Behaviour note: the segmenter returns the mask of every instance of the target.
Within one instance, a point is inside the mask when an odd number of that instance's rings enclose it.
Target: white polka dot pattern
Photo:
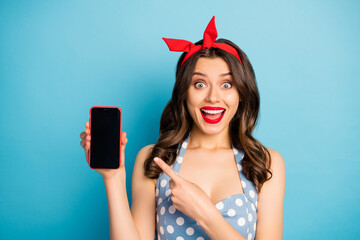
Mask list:
[[[250,197],[253,198],[255,197],[255,192],[252,190],[250,190],[249,193]]]
[[[244,226],[245,224],[245,220],[242,216],[241,218],[239,218],[237,223],[238,223],[239,226]]]
[[[161,225],[160,227],[160,232],[163,236],[164,234],[164,229]]]
[[[229,209],[227,212],[228,216],[231,217],[235,216],[236,212],[234,209]]]
[[[171,193],[171,189],[169,189],[165,192],[165,196],[168,197]]]
[[[164,215],[165,211],[165,207],[163,207],[165,206],[161,207],[160,212],[161,215]]]
[[[181,164],[183,160],[183,157],[178,156],[176,159],[177,162]]]
[[[167,227],[167,231],[171,234],[174,233],[174,229],[172,225],[168,225]]]
[[[216,208],[219,210],[221,210],[225,207],[224,206],[223,202],[220,202],[216,204]]]
[[[160,184],[162,186],[160,187],[165,187],[167,183],[167,180],[165,179],[163,179]]]
[[[184,224],[184,218],[180,217],[179,217],[176,219],[176,223],[180,226]]]
[[[240,172],[242,170],[242,166],[239,164],[237,164],[237,167]]]
[[[251,222],[252,220],[252,214],[250,212],[248,215],[248,221]]]
[[[171,189],[169,185],[170,177],[166,174],[160,174],[156,183],[155,196],[157,205],[156,210],[156,224],[158,240],[163,239],[190,240],[211,240],[198,223],[193,219],[175,208],[171,199]],[[233,148],[236,161],[236,165],[240,178],[240,182],[244,191],[242,194],[235,194],[215,204],[216,209],[220,212],[226,221],[243,236],[248,239],[254,240],[256,231],[257,213],[257,191],[253,182],[246,178],[243,172],[241,161],[244,156],[244,151]],[[189,137],[179,146],[175,162],[170,166],[177,174],[182,164]]]
[[[176,209],[172,204],[169,208],[169,212],[170,214],[174,214],[176,210]]]
[[[239,198],[238,197],[235,201],[236,205],[241,206],[243,205],[243,201]]]
[[[256,211],[255,206],[252,202],[251,204],[251,207],[253,211]]]
[[[190,236],[194,234],[194,229],[192,227],[188,227],[186,230],[186,234]]]

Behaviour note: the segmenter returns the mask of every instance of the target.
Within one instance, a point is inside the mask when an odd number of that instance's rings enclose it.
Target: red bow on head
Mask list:
[[[242,64],[242,62],[235,48],[225,43],[214,43],[218,35],[215,24],[215,16],[213,16],[204,32],[203,43],[202,45],[196,45],[186,40],[178,39],[162,38],[168,46],[170,51],[187,52],[181,64],[181,67],[186,60],[192,55],[196,52],[204,49],[213,47],[214,48],[219,48],[224,50],[234,55]]]

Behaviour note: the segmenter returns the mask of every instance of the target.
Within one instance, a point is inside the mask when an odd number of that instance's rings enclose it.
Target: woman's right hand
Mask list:
[[[120,157],[121,161],[120,167],[117,169],[93,169],[98,172],[103,176],[104,180],[109,179],[115,176],[117,176],[123,174],[123,178],[125,179],[125,149],[127,142],[126,132],[121,132],[121,136]],[[86,126],[85,131],[80,134],[81,141],[80,144],[84,149],[85,153],[85,158],[90,167],[89,160],[89,153],[91,137],[89,122],[86,122],[85,125]]]

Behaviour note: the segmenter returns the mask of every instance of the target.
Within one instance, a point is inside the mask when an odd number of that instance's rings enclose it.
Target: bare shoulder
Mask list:
[[[151,153],[152,150],[155,145],[156,144],[149,144],[151,145],[144,146],[138,153],[136,157],[133,172],[133,174],[137,174],[135,175],[139,177],[142,175],[144,175],[144,171],[143,168],[145,160],[148,158]],[[152,181],[155,183],[157,181],[155,180],[150,180]],[[149,180],[151,179],[147,179]]]
[[[270,169],[273,173],[274,175],[274,171],[277,174],[285,174],[285,162],[283,156],[276,150],[269,148],[265,148],[269,151],[271,158],[271,164]]]
[[[152,144],[145,146],[139,151],[137,156],[136,159],[137,161],[138,159],[143,162],[144,162],[150,154],[152,150],[152,149],[155,145],[156,144]]]

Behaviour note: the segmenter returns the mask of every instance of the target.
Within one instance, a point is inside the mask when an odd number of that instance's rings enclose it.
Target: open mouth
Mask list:
[[[202,108],[203,109],[200,109],[202,115],[204,120],[209,123],[214,124],[220,122],[225,112],[225,109],[222,109],[220,108],[216,110],[210,110]]]
[[[204,116],[210,119],[216,119],[223,115],[223,114],[225,111],[225,109],[221,110],[210,110],[200,109]]]

